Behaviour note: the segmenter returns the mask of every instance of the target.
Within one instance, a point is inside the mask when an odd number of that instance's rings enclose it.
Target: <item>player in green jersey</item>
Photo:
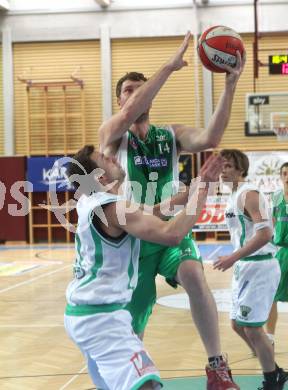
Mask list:
[[[233,68],[226,66],[225,87],[206,130],[179,124],[161,127],[149,124],[149,111],[154,98],[172,73],[188,65],[183,57],[188,48],[191,34],[187,33],[183,43],[171,58],[148,80],[141,73],[130,72],[119,80],[116,89],[117,100],[120,108],[118,112],[100,126],[100,148],[105,154],[115,156],[127,174],[127,197],[130,191],[134,199],[148,205],[152,205],[176,193],[178,181],[178,157],[180,152],[194,153],[217,146],[228,123],[236,86],[245,62],[237,51],[237,65]],[[177,247],[168,248],[145,242],[141,243],[139,274],[139,280],[129,308],[133,318],[133,326],[136,333],[142,336],[156,300],[156,288],[155,279],[157,274],[162,274],[171,285],[181,284],[189,296],[191,312],[209,359],[209,365],[213,370],[215,390],[226,389],[221,378],[223,365],[219,335],[217,308],[214,299],[205,279],[199,250],[189,234]],[[227,373],[227,366],[224,371]]]
[[[280,176],[283,186],[283,190],[278,191],[272,196],[273,208],[274,232],[274,242],[278,247],[277,257],[279,261],[281,270],[281,277],[278,289],[274,299],[274,301],[266,327],[268,336],[274,345],[274,337],[277,319],[278,318],[277,303],[279,301],[284,302],[288,302],[288,162],[284,162],[280,168]]]

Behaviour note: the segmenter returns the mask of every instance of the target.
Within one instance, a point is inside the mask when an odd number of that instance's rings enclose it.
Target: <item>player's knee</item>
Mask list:
[[[185,288],[187,284],[189,286],[194,286],[198,288],[202,286],[205,286],[205,278],[202,265],[200,262],[192,260],[187,260],[180,264],[180,265],[178,269],[177,276],[177,278],[182,286]]]
[[[247,327],[247,326],[243,328],[246,335],[253,344],[259,339],[260,334],[263,330],[263,328],[261,327]]]

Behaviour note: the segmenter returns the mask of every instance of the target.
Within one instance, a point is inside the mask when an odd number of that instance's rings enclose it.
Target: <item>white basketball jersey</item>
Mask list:
[[[132,293],[137,284],[138,274],[139,240],[129,234],[125,234],[120,240],[111,239],[97,229],[92,222],[93,216],[97,215],[98,219],[105,223],[105,216],[101,206],[122,199],[119,196],[103,192],[94,194],[88,197],[83,194],[77,203],[78,223],[75,239],[76,259],[74,266],[74,279],[68,286],[66,293],[66,298],[69,306],[90,305],[105,305],[113,303],[125,304],[131,300]]]
[[[244,197],[246,192],[251,191],[256,191],[259,193],[261,201],[260,203],[264,205],[263,209],[269,221],[272,230],[273,230],[273,226],[268,203],[263,194],[253,184],[245,183],[240,185],[237,191],[232,193],[228,200],[225,215],[226,222],[231,236],[231,242],[235,251],[244,246],[256,233],[253,221],[243,213],[244,211],[243,201],[240,197]],[[271,243],[268,243],[250,255],[251,256],[269,254],[273,256],[276,251],[276,247]]]

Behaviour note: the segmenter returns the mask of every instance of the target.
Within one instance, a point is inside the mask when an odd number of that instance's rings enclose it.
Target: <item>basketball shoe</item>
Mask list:
[[[207,382],[207,390],[240,390],[240,387],[235,383],[234,383],[231,372],[226,361],[223,360],[220,364],[218,368],[212,368],[208,365],[206,366]]]
[[[268,383],[267,381],[263,381],[265,382],[262,382],[262,387],[259,387],[258,390],[279,390],[282,388],[280,388],[278,383],[273,383],[275,384]]]
[[[283,390],[284,388],[285,383],[288,382],[288,372],[283,370],[282,368],[278,367],[277,370],[277,381],[279,388],[279,390]]]

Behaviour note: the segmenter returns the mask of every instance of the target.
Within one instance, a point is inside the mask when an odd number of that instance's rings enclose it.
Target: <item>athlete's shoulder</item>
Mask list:
[[[149,129],[151,134],[153,134],[153,135],[157,141],[167,141],[172,138],[174,137],[174,131],[171,125],[158,125],[150,124]]]
[[[80,211],[84,210],[84,209],[88,211],[93,209],[107,204],[116,202],[124,198],[108,192],[94,192],[96,193],[92,193],[90,196],[84,195],[82,195],[79,199],[77,203],[77,210]]]
[[[241,183],[243,182],[240,182],[238,188],[236,192],[237,196],[238,196],[243,193],[252,192],[250,191],[255,191],[259,193],[260,193],[259,188],[258,190],[257,186],[252,183],[247,182]]]

